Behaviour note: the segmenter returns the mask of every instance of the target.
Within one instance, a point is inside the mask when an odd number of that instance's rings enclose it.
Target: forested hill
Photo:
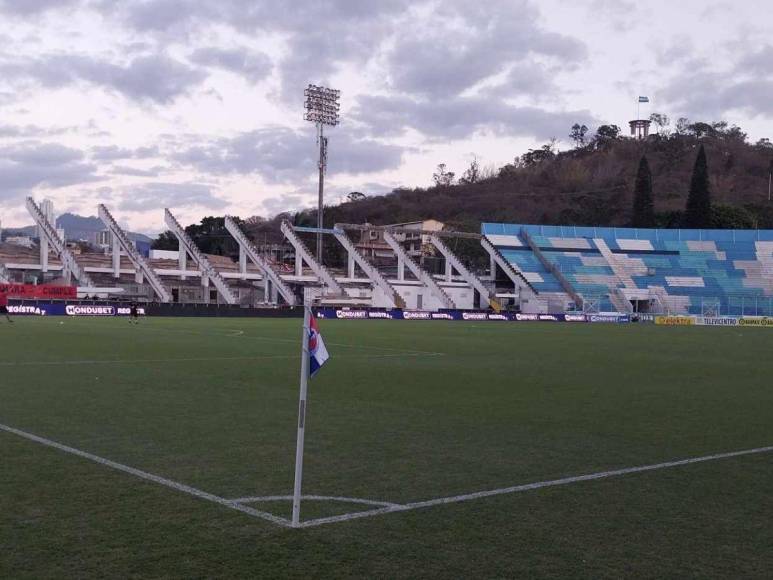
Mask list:
[[[646,154],[652,174],[652,185],[657,225],[664,227],[678,227],[685,206],[695,159],[701,144],[707,153],[711,199],[718,210],[716,227],[746,227],[773,228],[773,203],[768,202],[769,173],[773,162],[773,146],[766,138],[752,144],[738,127],[729,127],[724,123],[686,123],[680,119],[679,131],[652,135],[645,142],[623,137],[615,126],[602,126],[594,137],[578,139],[576,149],[557,153],[551,143],[516,158],[513,163],[487,173],[473,166],[451,177],[449,169],[435,171],[435,187],[397,190],[384,196],[350,195],[354,200],[326,209],[325,223],[343,222],[383,224],[433,218],[446,222],[460,229],[477,230],[481,221],[581,225],[627,226],[631,223],[635,176],[641,157]],[[299,221],[312,223],[316,211],[306,211],[293,217]]]
[[[433,176],[435,185],[429,188],[399,189],[385,195],[370,195],[366,192],[351,192],[346,202],[325,208],[325,224],[367,222],[379,225],[433,218],[443,221],[456,230],[478,232],[482,221],[576,225],[631,226],[634,188],[641,157],[646,156],[651,173],[655,216],[653,225],[674,228],[686,225],[684,212],[696,158],[701,145],[705,148],[708,164],[708,183],[713,217],[705,227],[732,228],[773,228],[773,202],[768,201],[769,176],[773,165],[773,145],[766,138],[751,144],[739,127],[728,127],[726,123],[692,123],[680,118],[675,131],[666,131],[662,124],[659,132],[642,141],[621,136],[620,129],[613,125],[602,125],[594,136],[587,136],[584,127],[572,127],[576,148],[558,153],[553,142],[514,158],[514,162],[499,168],[481,169],[475,162],[466,168],[437,167]],[[316,225],[316,209],[268,217],[250,217],[244,221],[244,228],[258,242],[281,242],[280,221],[286,218],[298,225]],[[189,225],[188,232],[213,253],[227,253],[235,248],[211,247],[217,239],[229,239],[220,218],[205,218],[201,225]],[[172,235],[164,234],[156,243],[156,247],[177,247]]]

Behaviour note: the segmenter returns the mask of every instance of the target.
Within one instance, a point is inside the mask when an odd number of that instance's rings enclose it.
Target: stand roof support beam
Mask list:
[[[136,269],[142,272],[150,285],[161,302],[172,302],[172,295],[160,278],[144,258],[137,250],[118,224],[104,204],[99,204],[98,209],[99,218],[107,227],[113,237],[118,243]]]
[[[165,222],[168,228],[175,234],[181,246],[181,251],[187,251],[196,263],[201,272],[202,277],[212,281],[216,288],[227,304],[238,304],[238,298],[232,291],[225,281],[215,269],[201,251],[197,248],[192,240],[181,226],[169,209],[165,209]]]
[[[63,264],[64,270],[71,272],[79,282],[80,286],[89,287],[94,287],[94,283],[82,267],[77,262],[74,255],[67,247],[65,241],[60,238],[54,226],[50,224],[31,196],[26,199],[26,207],[39,229],[42,235],[58,255]]]
[[[269,261],[263,258],[255,247],[242,231],[238,224],[229,216],[225,216],[225,227],[231,235],[237,242],[240,248],[246,255],[261,271],[264,277],[272,282],[274,287],[282,297],[288,305],[292,306],[296,304],[296,298],[292,290],[284,281]]]

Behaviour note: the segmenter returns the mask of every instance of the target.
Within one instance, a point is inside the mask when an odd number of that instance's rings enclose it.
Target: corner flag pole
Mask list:
[[[295,468],[295,474],[292,515],[292,524],[294,528],[300,525],[300,511],[302,480],[305,424],[307,390],[309,374],[309,338],[311,309],[309,305],[304,305],[304,318],[302,340],[302,359],[300,375],[300,389]]]

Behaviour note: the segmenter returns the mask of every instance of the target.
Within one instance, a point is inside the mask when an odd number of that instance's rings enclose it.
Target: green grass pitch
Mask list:
[[[643,325],[354,321],[319,322],[331,359],[309,386],[304,493],[404,504],[567,477],[773,445],[773,331],[762,328],[667,328]],[[524,577],[585,578],[769,578],[773,573],[773,453],[759,453],[295,529],[290,529],[0,430],[0,578],[280,578],[520,578]],[[300,320],[148,318],[136,327],[121,319],[17,318],[15,326],[0,323],[0,423],[226,499],[286,495],[292,492],[299,367]],[[301,516],[305,521],[374,509],[368,505],[307,500]],[[288,518],[290,501],[258,501],[248,506]]]

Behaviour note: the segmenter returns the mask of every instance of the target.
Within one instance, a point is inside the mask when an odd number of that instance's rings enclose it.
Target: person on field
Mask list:
[[[8,295],[4,292],[0,292],[0,315],[4,315],[6,319],[9,323],[13,323],[13,321],[10,317],[8,307]]]
[[[139,324],[139,316],[138,305],[136,301],[132,301],[130,305],[130,323]]]

